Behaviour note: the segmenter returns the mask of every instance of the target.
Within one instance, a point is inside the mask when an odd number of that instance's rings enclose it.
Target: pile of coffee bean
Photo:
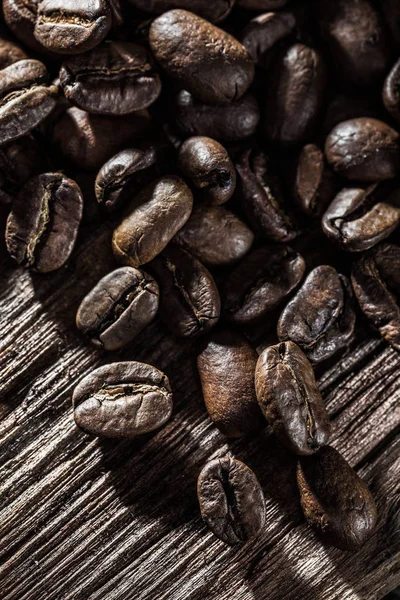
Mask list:
[[[174,337],[198,340],[193,344],[205,403],[211,421],[226,437],[254,436],[268,424],[277,440],[298,456],[298,488],[305,517],[324,541],[343,549],[355,549],[371,535],[376,523],[376,506],[368,488],[336,450],[329,445],[331,426],[313,370],[339,356],[354,340],[356,328],[370,323],[395,350],[400,350],[400,250],[395,235],[400,216],[400,2],[392,0],[3,0],[0,28],[0,200],[8,216],[5,235],[8,252],[16,262],[44,275],[61,268],[69,261],[79,232],[106,226],[111,229],[115,267],[82,300],[76,319],[77,329],[98,349],[112,353],[126,347],[159,314]],[[94,370],[79,383],[73,394],[75,424],[89,434],[113,438],[130,438],[156,430],[169,420],[174,406],[168,376],[149,364],[116,361]],[[216,536],[230,545],[257,536],[265,525],[265,499],[254,472],[231,455],[210,460],[197,479],[201,515]]]

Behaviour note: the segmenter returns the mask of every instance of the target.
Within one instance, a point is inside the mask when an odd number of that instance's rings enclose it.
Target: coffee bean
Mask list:
[[[296,20],[294,14],[290,12],[270,12],[259,15],[252,19],[244,29],[240,38],[242,43],[254,61],[259,66],[269,67],[269,62],[268,58],[271,50],[278,42],[293,34],[296,26]]]
[[[249,137],[255,133],[260,119],[260,112],[258,104],[254,97],[248,93],[226,106],[214,106],[202,103],[195,99],[189,92],[182,90],[176,98],[176,122],[179,129],[187,136],[208,136],[223,142],[229,142],[241,140]]]
[[[250,10],[274,10],[279,9],[283,7],[287,4],[289,0],[238,0],[238,5]]]
[[[312,270],[295,296],[288,304],[282,313],[278,322],[278,336],[281,341],[292,340],[304,351],[311,362],[318,363],[330,357],[347,346],[353,337],[355,322],[355,316],[350,282],[345,276],[338,274],[332,266],[322,265]]]
[[[265,133],[270,141],[281,145],[288,146],[298,144],[307,140],[314,130],[322,110],[326,83],[325,64],[319,52],[298,42],[282,52],[275,62],[270,78],[267,93],[264,126]]]
[[[394,119],[400,123],[400,58],[394,65],[385,80],[383,91],[383,101],[386,109]]]
[[[267,239],[278,242],[287,242],[297,236],[299,232],[293,218],[287,209],[283,189],[273,161],[267,154],[254,148],[244,151],[235,162],[238,178],[237,183],[239,196],[242,201],[244,211],[252,227],[264,235]]]
[[[132,361],[109,364],[96,369],[82,380],[75,389],[72,397],[75,424],[87,433],[105,438],[132,438],[158,429],[168,421],[171,415],[173,406],[171,389],[166,375],[151,365]]]
[[[230,321],[239,325],[251,324],[258,321],[268,313],[277,308],[284,300],[299,284],[304,274],[305,268],[304,259],[290,248],[284,246],[280,247],[266,246],[256,250],[244,258],[228,277],[224,285],[224,315]]]
[[[261,354],[258,360],[255,375],[255,384],[258,401],[266,419],[281,442],[294,452],[301,455],[309,455],[328,442],[330,434],[330,424],[324,403],[316,383],[312,367],[306,356],[295,343],[290,341],[266,348]]]
[[[217,287],[211,274],[202,264],[187,251],[178,247],[169,246],[151,263],[150,267],[156,276],[161,288],[161,313],[165,322],[172,333],[178,337],[194,337],[205,333],[217,324],[220,314],[220,299]]]
[[[82,55],[74,56],[64,61],[60,71],[60,82],[65,95],[69,101],[82,109],[92,113],[115,116],[129,114],[147,107],[157,99],[161,91],[161,82],[150,53],[143,47],[127,42],[106,42],[93,50]]]
[[[328,161],[335,172],[348,179],[369,182],[394,178],[400,171],[400,160],[399,133],[378,119],[366,118],[357,118],[340,123],[328,135],[325,146],[325,153]]]
[[[141,10],[155,14],[161,14],[172,9],[185,9],[199,15],[208,21],[217,23],[225,19],[232,10],[235,0],[214,0],[212,3],[207,0],[129,0],[131,4]]]
[[[3,5],[4,19],[8,27],[17,38],[32,49],[36,51],[42,51],[43,47],[36,39],[34,35],[34,31],[36,20],[39,0],[3,0]]]
[[[93,344],[106,350],[117,350],[129,344],[153,319],[157,313],[159,301],[159,292],[158,285],[150,275],[132,267],[122,267],[110,273],[100,280],[94,288],[85,296],[77,312],[76,322],[78,329],[88,337]]]
[[[186,248],[194,256],[206,265],[211,267],[228,266],[238,261],[245,256],[250,249],[254,240],[254,234],[236,215],[223,206],[205,205],[201,203],[195,206],[189,219],[182,229],[176,234],[174,241]]]
[[[28,56],[23,49],[14,42],[6,38],[0,37],[0,70],[5,68],[18,61],[28,59]]]
[[[205,137],[192,137],[185,141],[180,149],[178,157],[178,164],[185,177],[191,180],[195,188],[199,190],[203,200],[215,204],[222,204],[230,199],[234,192],[236,185],[236,175],[234,167],[230,158],[224,147],[213,139]]]
[[[248,89],[253,79],[254,73],[254,65],[246,50],[237,40],[227,33],[188,11],[177,9],[166,12],[154,20],[150,28],[149,41],[156,59],[167,73],[174,78],[200,101],[211,104],[227,104],[241,97]]]
[[[16,62],[0,71],[0,145],[16,139],[26,134],[43,121],[55,107],[58,90],[56,85],[47,85],[48,75],[45,65],[38,61],[29,59]]]
[[[232,331],[223,331],[212,335],[204,350],[198,356],[197,363],[205,404],[210,417],[215,426],[227,437],[236,438],[261,428],[263,424],[263,418],[257,402],[254,384],[254,373],[257,360],[257,354],[248,343],[245,338]]]
[[[176,176],[166,176],[155,181],[144,188],[135,198],[128,209],[126,215],[118,227],[114,230],[113,239],[113,251],[117,259],[126,264],[136,267],[151,261],[162,251],[177,232],[187,221],[191,213],[193,201],[192,193],[183,180]]]
[[[75,244],[79,225],[82,215],[83,198],[80,189],[74,181],[59,173],[46,173],[37,176],[28,181],[21,190],[14,203],[7,221],[6,240],[8,250],[13,259],[19,264],[23,264],[41,273],[46,273],[58,269],[68,260]]]
[[[400,351],[400,247],[387,243],[382,243],[368,251],[353,265],[352,276],[352,283],[355,294],[363,312],[379,331],[383,338],[397,350]]]
[[[372,534],[376,524],[377,512],[374,500],[367,486],[346,461],[335,449],[329,446],[325,446],[312,456],[299,458],[297,478],[300,494],[300,499],[304,514],[309,524],[313,526],[323,541],[344,550],[353,550],[361,546]]]
[[[225,543],[232,545],[249,541],[259,535],[265,523],[265,502],[263,493],[259,483],[253,471],[243,463],[229,456],[225,456],[208,462],[202,470],[198,479],[197,490],[202,518],[214,534]]]
[[[360,251],[368,249],[391,234],[400,223],[400,194],[398,190],[391,191],[384,185],[373,184],[366,188],[344,188],[330,204],[322,218],[322,229],[329,238],[345,250],[352,251]]]

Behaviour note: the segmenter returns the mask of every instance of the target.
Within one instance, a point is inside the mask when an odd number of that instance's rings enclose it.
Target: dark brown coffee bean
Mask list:
[[[353,265],[352,276],[352,283],[355,294],[363,312],[379,331],[383,338],[397,350],[400,351],[400,247],[387,243],[382,243],[368,251]]]
[[[3,9],[5,22],[14,35],[21,41],[32,49],[40,52],[43,48],[39,42],[34,38],[34,31],[36,20],[39,0],[3,0]]]
[[[139,435],[151,432],[165,424],[171,416],[173,405],[171,389],[166,375],[151,365],[133,361],[129,362],[119,362],[103,366],[93,371],[81,381],[75,389],[72,396],[75,424],[86,432],[97,436],[109,438],[133,438]]]
[[[156,59],[170,76],[175,78],[186,89],[193,94],[202,102],[213,104],[227,104],[241,97],[248,89],[253,79],[254,73],[254,64],[244,47],[234,38],[227,33],[188,11],[177,9],[165,13],[154,20],[150,28],[149,38],[151,47]]]
[[[185,177],[191,180],[195,188],[199,190],[203,200],[213,204],[222,204],[229,200],[233,194],[236,186],[236,173],[231,160],[225,148],[213,139],[206,137],[192,137],[185,141],[181,146],[178,157],[178,164]]]
[[[238,5],[250,10],[275,10],[283,7],[287,4],[289,0],[238,0]]]
[[[254,383],[254,373],[257,360],[257,354],[248,343],[245,338],[236,333],[228,331],[224,331],[213,335],[205,348],[198,356],[197,363],[205,403],[209,416],[216,427],[225,435],[231,438],[236,438],[261,428],[263,424],[263,418],[256,397]]]
[[[259,535],[265,523],[265,499],[259,483],[253,471],[243,463],[229,456],[225,456],[208,462],[202,470],[198,479],[197,490],[202,518],[214,534],[225,543],[232,545],[249,541]]]
[[[322,218],[322,229],[329,238],[346,251],[359,251],[366,250],[390,235],[400,223],[400,192],[396,189],[391,192],[382,185],[374,184],[366,188],[344,188],[330,204]]]
[[[59,173],[45,173],[33,178],[22,188],[15,201],[7,222],[6,239],[7,247],[10,254],[16,261],[42,273],[46,273],[58,269],[68,260],[75,244],[79,225],[82,215],[83,199],[80,189],[74,181]]]
[[[325,146],[325,153],[328,161],[335,172],[348,179],[371,182],[393,178],[400,172],[400,160],[399,133],[378,119],[366,118],[357,118],[340,123],[328,135]]]
[[[259,15],[250,21],[243,31],[240,38],[241,42],[247,50],[254,61],[259,66],[269,66],[269,60],[270,50],[281,40],[289,36],[294,32],[296,25],[296,20],[294,14],[289,12],[270,12]]]
[[[267,94],[264,124],[265,132],[270,141],[282,145],[292,145],[307,141],[317,124],[323,105],[325,90],[325,67],[322,57],[317,51],[302,44],[297,43],[282,52],[277,59],[271,72]]]
[[[268,313],[277,308],[284,300],[299,284],[305,272],[305,263],[303,257],[288,247],[281,247],[267,246],[256,250],[244,258],[228,277],[224,285],[224,313],[226,318],[233,323],[241,325],[250,324],[258,321]]]
[[[173,9],[185,9],[200,16],[209,21],[216,23],[225,19],[232,10],[235,0],[214,0],[212,3],[207,0],[128,0],[131,4],[141,10],[155,14],[160,14]]]
[[[43,121],[55,107],[58,90],[56,85],[47,85],[48,75],[46,68],[42,63],[36,60],[21,60],[0,71],[0,145],[9,142],[26,134]]]
[[[223,206],[217,206],[198,204],[194,208],[188,221],[175,237],[174,241],[186,248],[193,255],[206,265],[211,267],[226,266],[233,264],[245,256],[250,249],[254,240],[254,234],[237,216]]]
[[[29,58],[23,49],[14,42],[10,40],[0,36],[0,70],[5,68],[18,61],[27,59]]]
[[[400,58],[395,64],[387,76],[384,84],[383,93],[383,100],[385,107],[393,118],[400,123]]]
[[[161,91],[161,82],[150,53],[143,47],[127,42],[106,42],[93,50],[82,55],[74,56],[64,61],[60,71],[60,82],[65,95],[69,101],[82,109],[92,113],[117,116],[132,113],[150,106],[158,97]]]
[[[380,81],[385,75],[390,67],[391,59],[387,41],[379,14],[368,0],[320,0],[320,25],[323,39],[326,43],[330,58],[334,64],[338,76],[352,85],[371,85]]]
[[[244,211],[253,229],[263,234],[267,239],[278,242],[288,242],[297,236],[299,232],[293,218],[287,210],[284,194],[280,180],[276,172],[276,168],[271,159],[266,153],[255,149],[249,149],[241,154],[235,163],[238,176],[237,184],[239,195],[242,201]]]
[[[295,296],[288,304],[281,315],[278,324],[278,336],[281,341],[292,340],[304,351],[311,362],[318,363],[330,357],[338,351],[346,347],[353,337],[355,322],[355,316],[350,283],[346,277],[337,273],[334,267],[323,265],[312,270]]]
[[[248,93],[226,106],[214,106],[202,103],[195,99],[189,92],[182,90],[176,98],[176,122],[179,129],[187,136],[207,136],[223,142],[237,141],[248,138],[255,133],[260,119],[260,112],[258,104],[254,97]]]
[[[76,322],[78,329],[88,337],[93,344],[106,350],[117,350],[129,344],[153,319],[157,313],[159,301],[159,292],[158,285],[150,275],[132,267],[122,267],[110,273],[100,280],[94,288],[85,296],[77,312]]]
[[[307,144],[301,151],[298,160],[293,190],[294,198],[301,210],[306,214],[312,217],[320,217],[329,204],[335,196],[338,186],[337,179],[327,164],[323,153],[318,146],[311,144]]]
[[[128,209],[126,215],[118,227],[114,230],[113,239],[113,250],[117,259],[126,264],[136,267],[151,261],[162,251],[177,232],[187,221],[191,213],[193,202],[192,193],[183,180],[176,176],[166,176],[155,181],[144,188],[135,198]]]
[[[215,326],[220,316],[220,299],[217,287],[211,274],[202,264],[187,251],[178,247],[169,246],[149,265],[157,278],[161,289],[161,314],[166,324],[173,334],[178,337],[194,337],[205,333]]]
[[[323,541],[344,550],[353,550],[361,546],[371,535],[376,525],[377,513],[375,502],[367,486],[346,461],[335,449],[329,446],[325,446],[312,456],[300,458],[297,470],[297,478],[303,512],[309,524],[314,527]]]
[[[328,442],[330,434],[330,422],[323,400],[316,383],[312,367],[306,356],[294,342],[285,342],[266,348],[261,354],[258,360],[255,375],[255,382],[257,397],[262,410],[277,437],[290,449],[297,454],[304,455],[309,455]]]

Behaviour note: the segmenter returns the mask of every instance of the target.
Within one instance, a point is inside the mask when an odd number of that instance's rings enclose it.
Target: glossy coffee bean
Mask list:
[[[267,246],[258,249],[246,256],[235,268],[227,278],[224,285],[224,315],[230,321],[239,325],[250,324],[256,322],[282,304],[284,300],[299,284],[304,274],[305,268],[304,259],[290,248],[285,246],[278,247],[272,246]]]
[[[293,218],[288,212],[282,186],[273,161],[265,152],[254,149],[250,149],[243,152],[235,162],[238,177],[237,182],[238,193],[246,215],[253,229],[264,235],[267,239],[277,242],[287,242],[296,237],[299,232]]]
[[[216,427],[226,436],[232,438],[240,437],[247,433],[255,431],[261,428],[263,424],[263,418],[256,397],[254,383],[254,373],[257,361],[257,355],[245,338],[232,331],[224,331],[212,335],[204,350],[198,355],[197,364],[205,403],[209,416]]]
[[[300,455],[310,455],[328,442],[330,434],[330,422],[323,400],[316,383],[312,367],[306,356],[294,342],[285,342],[266,348],[261,354],[258,360],[255,375],[255,381],[257,397],[264,415],[277,436],[290,450]]]
[[[241,42],[247,50],[254,61],[259,66],[269,66],[268,58],[271,50],[278,42],[293,34],[296,26],[296,20],[294,14],[290,12],[267,12],[252,19],[245,27],[240,37]]]
[[[57,86],[48,84],[48,74],[44,64],[36,60],[29,59],[16,62],[0,71],[0,145],[16,139],[26,134],[42,122],[56,106]]]
[[[289,0],[238,0],[238,5],[250,10],[274,10],[279,9],[283,7],[287,4]]]
[[[275,62],[270,77],[267,93],[264,122],[264,129],[267,136],[270,141],[280,145],[289,146],[305,142],[309,138],[318,122],[323,106],[326,83],[325,64],[319,52],[298,42],[282,52]]]
[[[312,456],[300,458],[297,471],[297,478],[301,503],[305,517],[310,525],[315,528],[322,540],[343,550],[353,550],[361,546],[372,534],[376,525],[377,513],[375,502],[367,486],[336,449],[326,446]]]
[[[34,31],[36,20],[39,0],[3,0],[3,6],[4,20],[11,31],[19,40],[32,49],[39,52],[44,48],[36,39],[34,35]]]
[[[231,160],[225,148],[215,140],[205,137],[198,136],[187,139],[181,146],[178,157],[178,165],[185,177],[191,181],[194,187],[198,189],[202,199],[207,202],[218,205],[224,203],[230,199],[234,192],[236,185],[236,172]]]
[[[23,264],[41,273],[46,273],[58,269],[68,260],[75,244],[79,225],[82,215],[83,199],[80,189],[74,181],[59,173],[45,173],[31,179],[22,188],[15,201],[7,221],[6,240],[8,250],[12,258],[19,264]]]
[[[157,283],[150,275],[132,267],[123,267],[113,271],[101,279],[82,301],[77,313],[76,322],[78,329],[89,338],[94,345],[109,351],[120,349],[130,343],[153,319],[157,313],[159,302],[159,291]]]
[[[82,55],[71,57],[63,62],[60,72],[60,82],[66,98],[73,104],[91,113],[117,116],[132,113],[150,106],[158,97],[161,91],[161,82],[150,53],[144,48],[136,44],[125,42],[105,42],[93,50]]]
[[[96,369],[82,380],[75,389],[72,398],[76,425],[87,433],[106,438],[133,438],[139,435],[151,432],[165,424],[171,416],[173,405],[171,389],[166,375],[151,365],[132,361],[109,364]]]
[[[160,14],[173,9],[185,9],[200,16],[209,21],[216,23],[225,19],[229,14],[234,6],[235,0],[214,0],[212,3],[207,0],[128,0],[131,4],[140,10],[155,14]]]
[[[202,103],[187,91],[183,90],[177,95],[175,103],[176,123],[179,129],[187,136],[207,136],[222,142],[230,142],[246,139],[255,133],[260,119],[260,111],[256,99],[248,93],[226,106],[215,106]]]
[[[325,234],[335,243],[345,250],[352,251],[359,251],[366,250],[389,236],[400,223],[400,194],[397,188],[393,191],[385,190],[385,185],[374,184],[366,188],[344,188],[335,198],[327,209],[322,219],[322,228]]]
[[[76,54],[88,51],[93,48],[102,41],[110,29],[112,22],[112,14],[107,0],[68,0],[39,0],[34,31],[35,39],[45,48],[55,53],[64,54]]]
[[[161,314],[167,326],[175,336],[185,338],[192,338],[205,333],[215,326],[220,316],[220,299],[217,287],[211,274],[202,264],[187,251],[178,247],[168,246],[149,266],[159,282],[161,290]]]
[[[307,144],[301,151],[298,159],[293,190],[294,199],[301,210],[307,215],[315,218],[321,216],[335,196],[338,185],[337,179],[327,164],[323,153],[318,146],[311,144]]]
[[[253,471],[243,463],[229,456],[225,456],[208,462],[202,470],[198,478],[197,491],[201,514],[204,521],[215,535],[224,542],[231,545],[247,542],[260,534],[265,522],[265,502],[263,493],[259,483]]]
[[[14,42],[6,38],[0,37],[0,70],[5,68],[18,61],[27,59],[29,58],[23,49]]]
[[[238,261],[245,256],[252,246],[254,239],[254,233],[236,215],[223,206],[206,205],[201,203],[195,206],[189,219],[182,229],[178,232],[174,239],[178,244],[184,247],[204,264],[211,267],[228,266]]]
[[[396,121],[400,123],[400,58],[394,65],[386,77],[383,90],[383,102],[387,110]]]
[[[149,41],[156,59],[167,73],[178,81],[182,87],[189,91],[200,101],[211,104],[227,104],[241,97],[248,89],[253,79],[254,73],[254,64],[244,47],[232,36],[201,18],[185,10],[176,9],[167,12],[154,20],[150,28]]]
[[[355,294],[362,310],[366,316],[375,326],[379,331],[383,338],[397,350],[400,351],[400,247],[390,243],[382,243],[368,251],[353,265],[352,276],[352,283]]]
[[[376,119],[368,118],[357,118],[340,123],[333,129],[326,139],[325,152],[328,162],[336,173],[348,179],[369,182],[394,178],[400,171],[400,159],[399,134],[385,123]]]
[[[134,267],[137,267],[150,261],[162,251],[177,232],[186,222],[191,214],[193,201],[192,193],[183,180],[176,176],[166,176],[155,181],[144,188],[140,192],[134,199],[127,211],[126,215],[114,231],[112,243],[114,254],[119,261]]]
[[[311,362],[318,363],[330,357],[347,346],[353,337],[355,322],[355,316],[350,283],[346,277],[337,273],[332,266],[323,265],[317,267],[310,272],[300,289],[283,311],[278,322],[278,336],[281,341],[292,340],[304,351]]]

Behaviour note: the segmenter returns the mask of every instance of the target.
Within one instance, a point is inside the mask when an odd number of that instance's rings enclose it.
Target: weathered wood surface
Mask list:
[[[0,596],[1,600],[182,600],[377,600],[400,583],[400,476],[399,441],[400,357],[381,340],[365,334],[337,363],[321,374],[320,382],[334,426],[333,444],[369,483],[379,506],[380,522],[377,532],[359,552],[347,553],[321,545],[303,521],[296,490],[294,457],[277,445],[266,430],[258,439],[229,442],[211,425],[204,410],[190,342],[176,344],[157,321],[132,346],[111,360],[136,359],[150,362],[168,373],[175,393],[174,416],[164,429],[137,441],[101,442],[78,431],[73,424],[70,400],[72,388],[92,368],[111,359],[86,345],[74,328],[74,316],[80,299],[110,267],[108,230],[100,229],[79,246],[69,267],[49,277],[33,276],[4,260],[1,289],[0,420]],[[214,538],[201,521],[196,500],[196,477],[206,460],[230,452],[253,467],[262,483],[267,503],[267,522],[263,534],[253,543],[232,550]]]

